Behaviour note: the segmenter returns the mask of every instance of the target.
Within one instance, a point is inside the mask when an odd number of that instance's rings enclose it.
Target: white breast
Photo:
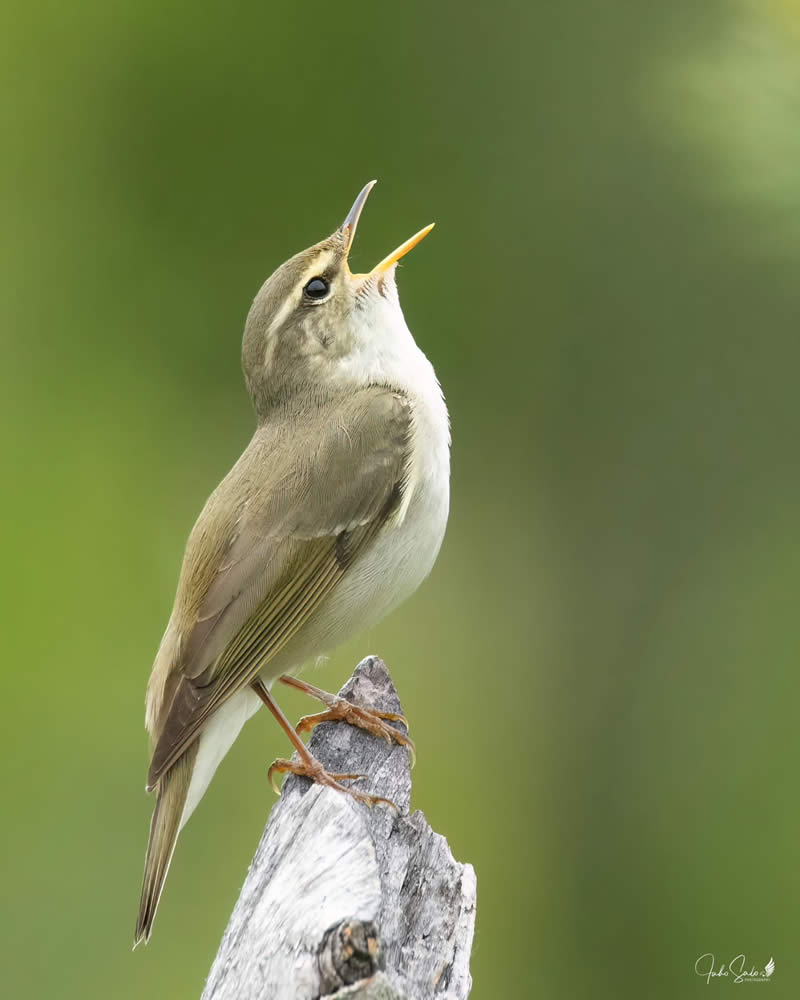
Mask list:
[[[434,405],[425,397],[413,397],[413,422],[408,463],[407,483],[401,507],[377,537],[375,541],[337,587],[337,605],[346,603],[358,611],[355,616],[347,615],[349,631],[359,631],[376,623],[411,595],[431,571],[443,541],[449,509],[449,432],[446,412],[439,388],[431,368],[431,375],[436,391]]]
[[[441,388],[432,365],[414,341],[406,323],[392,282],[387,295],[376,295],[359,325],[359,348],[342,365],[342,377],[362,385],[373,383],[395,386],[412,402],[412,421],[406,486],[400,510],[337,587],[333,603],[342,611],[346,606],[356,611],[356,616],[345,614],[348,634],[371,626],[413,593],[432,568],[443,540],[449,509],[450,443],[449,418]]]

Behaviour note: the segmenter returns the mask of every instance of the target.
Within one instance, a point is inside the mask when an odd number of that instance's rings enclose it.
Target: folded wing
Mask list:
[[[409,403],[401,394],[383,387],[369,387],[325,405],[326,420],[322,429],[311,413],[300,413],[260,429],[236,466],[211,497],[190,536],[172,619],[179,634],[179,653],[164,684],[162,702],[151,731],[155,741],[147,786],[152,787],[198,737],[209,717],[232,694],[253,681],[262,668],[302,629],[401,503],[411,419]]]

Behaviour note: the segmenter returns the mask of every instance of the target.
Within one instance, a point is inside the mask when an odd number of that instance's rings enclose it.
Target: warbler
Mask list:
[[[148,939],[178,835],[204,794],[215,771],[250,716],[264,703],[278,720],[298,753],[298,761],[277,760],[269,773],[293,771],[370,803],[386,800],[341,783],[354,775],[330,774],[315,760],[273,699],[270,688],[278,680],[306,691],[326,704],[326,710],[300,721],[300,731],[327,719],[341,719],[413,748],[409,737],[390,724],[402,717],[355,707],[294,677],[305,663],[379,621],[417,588],[432,568],[444,536],[449,507],[450,427],[444,397],[432,365],[414,341],[401,310],[396,283],[396,263],[431,231],[432,225],[420,230],[366,274],[352,274],[347,260],[373,180],[362,189],[343,223],[329,237],[288,259],[264,282],[249,311],[243,335],[242,368],[258,425],[244,452],[208,500],[189,536],[171,615],[154,663],[146,694],[146,724],[153,752],[146,787],[158,795],[151,823],[135,942]]]

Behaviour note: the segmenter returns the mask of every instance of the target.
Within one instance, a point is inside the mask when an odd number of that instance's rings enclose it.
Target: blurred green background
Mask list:
[[[5,997],[197,998],[273,800],[265,767],[288,746],[265,714],[251,721],[181,839],[150,947],[130,952],[151,800],[145,797],[144,683],[169,612],[186,535],[206,497],[246,444],[254,424],[238,365],[243,318],[260,283],[283,259],[333,230],[366,179],[380,178],[360,227],[354,263],[367,267],[430,219],[438,229],[406,262],[399,281],[408,322],[439,372],[453,416],[453,504],[448,536],[431,580],[390,620],[336,653],[316,677],[335,690],[365,653],[378,651],[391,666],[419,746],[413,801],[478,873],[479,905],[473,962],[474,996],[683,998],[710,989],[693,971],[701,953],[776,965],[772,994],[798,996],[797,595],[800,584],[798,421],[800,211],[800,9],[796,0],[514,3],[293,4],[4,3],[0,27],[1,357],[3,696],[0,952]],[[311,709],[307,700],[285,696],[291,716]]]

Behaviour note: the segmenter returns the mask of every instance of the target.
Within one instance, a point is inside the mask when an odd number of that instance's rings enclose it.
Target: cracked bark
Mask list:
[[[369,777],[359,785],[394,801],[400,813],[380,805],[369,808],[340,793],[292,775],[286,779],[280,799],[273,808],[202,994],[202,1000],[313,1000],[357,998],[361,1000],[461,1000],[470,994],[469,964],[476,907],[476,879],[471,865],[455,862],[445,838],[433,832],[420,811],[408,815],[411,787],[408,750],[342,723],[325,723],[314,729],[309,748],[330,771],[364,773]],[[339,694],[356,704],[396,712],[403,711],[385,665],[377,656],[364,659]]]

